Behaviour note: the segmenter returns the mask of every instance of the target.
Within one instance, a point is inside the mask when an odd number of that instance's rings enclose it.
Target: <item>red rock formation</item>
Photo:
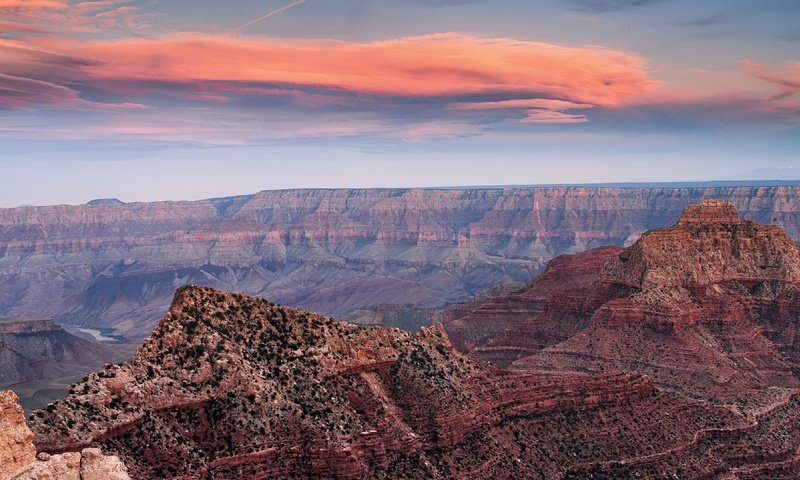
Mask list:
[[[800,405],[793,392],[781,390],[714,403],[686,399],[658,390],[647,377],[633,373],[557,374],[503,371],[455,352],[440,325],[414,335],[390,329],[358,327],[254,298],[197,287],[179,289],[169,312],[128,365],[108,366],[73,387],[70,396],[31,417],[40,451],[70,452],[95,444],[124,458],[134,478],[417,478],[452,479],[529,478],[603,478],[595,475],[613,476],[622,467],[627,476],[645,478],[700,478],[709,473],[743,472],[767,479],[761,472],[792,471],[798,427],[787,419],[800,418]]]
[[[553,262],[547,272],[518,293],[482,304],[468,312],[452,312],[453,319],[445,326],[454,337],[485,335],[479,345],[454,342],[474,356],[519,369],[573,371],[629,369],[650,375],[658,385],[692,396],[703,398],[737,395],[748,390],[773,386],[791,388],[800,386],[794,373],[800,364],[797,344],[798,314],[800,310],[800,249],[780,228],[739,220],[734,207],[725,202],[710,200],[689,208],[673,227],[646,232],[635,244],[620,252],[597,250]],[[587,276],[572,276],[561,265],[569,260],[581,264]],[[499,332],[494,317],[514,319]],[[519,298],[538,299],[520,310]],[[562,285],[565,276],[573,277],[574,285]]]
[[[674,222],[684,207],[708,195],[729,200],[748,218],[784,226],[793,238],[800,238],[800,210],[797,187],[629,188],[544,188],[439,190],[298,190],[262,192],[256,195],[192,202],[120,203],[105,201],[90,205],[0,209],[0,316],[54,317],[62,323],[116,328],[119,333],[143,339],[166,308],[176,287],[191,283],[258,294],[284,303],[340,316],[388,303],[434,308],[464,300],[481,290],[507,280],[526,281],[555,256],[605,245],[627,246],[648,229]]]
[[[447,332],[456,348],[476,358],[488,361],[505,368],[515,361],[568,338],[588,325],[588,316],[583,304],[592,293],[591,285],[607,261],[622,250],[617,247],[603,247],[585,253],[561,256],[551,261],[546,270],[530,284],[510,294],[451,307],[444,314]]]

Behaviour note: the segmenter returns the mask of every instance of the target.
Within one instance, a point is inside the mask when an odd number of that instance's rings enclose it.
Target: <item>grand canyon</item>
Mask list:
[[[174,2],[154,0],[0,0],[0,480],[238,480],[242,479],[439,480],[776,480],[800,478],[800,131],[800,1],[654,0],[255,0]]]
[[[198,286],[179,287],[167,312],[128,363],[108,364],[70,386],[67,397],[29,415],[35,450],[48,459],[79,452],[133,478],[650,478],[789,479],[800,473],[800,390],[795,343],[800,297],[800,247],[779,227],[742,219],[732,203],[707,199],[685,209],[673,225],[645,232],[626,248],[610,246],[557,257],[542,274],[520,289],[454,305],[442,313],[443,323],[411,333],[391,328],[359,326],[251,296]]]
[[[674,223],[685,207],[708,196],[731,201],[746,219],[782,226],[792,238],[800,238],[799,186],[731,187],[572,188],[311,190],[266,191],[253,195],[189,202],[120,203],[107,201],[81,205],[0,209],[0,317],[50,317],[69,328],[110,329],[114,334],[139,341],[147,336],[170,303],[175,288],[189,283],[262,296],[277,302],[340,317],[367,312],[382,304],[440,307],[467,300],[478,292],[505,282],[528,282],[553,257],[606,245],[628,246],[645,231]]]

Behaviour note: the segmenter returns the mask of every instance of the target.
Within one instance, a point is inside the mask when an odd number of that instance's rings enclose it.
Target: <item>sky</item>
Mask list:
[[[316,187],[400,187],[748,179],[800,179],[800,2],[793,0],[491,0],[191,0],[0,0],[0,207],[84,202],[98,197],[135,201],[194,199],[251,193],[267,189]]]

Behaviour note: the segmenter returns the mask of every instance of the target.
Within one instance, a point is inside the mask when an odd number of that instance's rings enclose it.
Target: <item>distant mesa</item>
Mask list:
[[[9,318],[0,318],[0,334],[38,333],[60,331],[61,329],[51,318],[29,318],[11,317]]]
[[[279,302],[343,318],[355,312],[362,316],[381,304],[411,304],[420,308],[439,308],[468,300],[474,294],[503,282],[526,282],[556,256],[607,245],[628,246],[647,230],[676,223],[686,207],[707,197],[722,198],[736,206],[744,218],[783,225],[790,236],[800,240],[800,186],[715,186],[673,184],[651,188],[617,187],[549,187],[498,189],[323,189],[267,191],[252,195],[198,201],[100,204],[48,206],[34,209],[0,209],[0,315],[51,316],[70,327],[105,327],[129,338],[145,339],[169,304],[176,286],[192,283],[262,295]]]
[[[90,201],[85,204],[88,206],[114,205],[123,205],[126,203],[116,198],[103,198],[101,199],[95,199]]]

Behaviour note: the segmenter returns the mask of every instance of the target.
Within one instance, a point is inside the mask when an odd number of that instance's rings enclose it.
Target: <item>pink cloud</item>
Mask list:
[[[540,110],[528,110],[525,118],[521,121],[522,123],[541,124],[571,124],[588,122],[588,117],[585,115],[570,114],[557,111],[538,109]]]
[[[473,110],[510,109],[539,109],[559,111],[574,109],[580,109],[593,108],[597,105],[586,103],[577,103],[563,100],[535,98],[525,99],[510,100],[491,102],[474,102],[456,103],[451,107],[456,109]]]
[[[741,64],[745,71],[754,77],[763,80],[779,87],[783,93],[795,93],[800,91],[800,62],[790,62],[784,65],[782,71],[776,71],[764,65],[747,60],[743,60]]]
[[[33,105],[65,105],[78,103],[79,99],[76,91],[66,87],[43,81],[8,75],[0,74],[0,108],[24,108]]]
[[[0,32],[6,32],[29,33],[46,33],[46,30],[31,24],[24,23],[11,21],[4,21],[0,20]]]
[[[0,0],[0,9],[26,9],[30,10],[39,9],[59,9],[66,8],[66,4],[64,2],[57,0]]]
[[[588,117],[583,115],[564,113],[569,110],[594,108],[596,105],[554,99],[533,98],[529,99],[508,100],[493,102],[471,102],[454,104],[453,108],[461,110],[521,110],[526,114],[521,123],[538,124],[553,124],[584,123],[588,121]]]
[[[95,79],[112,80],[152,80],[182,82],[205,81],[278,83],[338,89],[371,94],[427,97],[495,93],[528,97],[534,92],[575,102],[611,106],[650,90],[655,85],[643,70],[641,59],[625,53],[594,47],[578,48],[510,39],[490,39],[450,33],[367,43],[357,43],[329,40],[285,40],[260,37],[252,38],[187,34],[154,39],[131,39],[100,42],[57,42],[49,46],[71,55],[97,60],[99,66],[86,68],[86,74]]]

